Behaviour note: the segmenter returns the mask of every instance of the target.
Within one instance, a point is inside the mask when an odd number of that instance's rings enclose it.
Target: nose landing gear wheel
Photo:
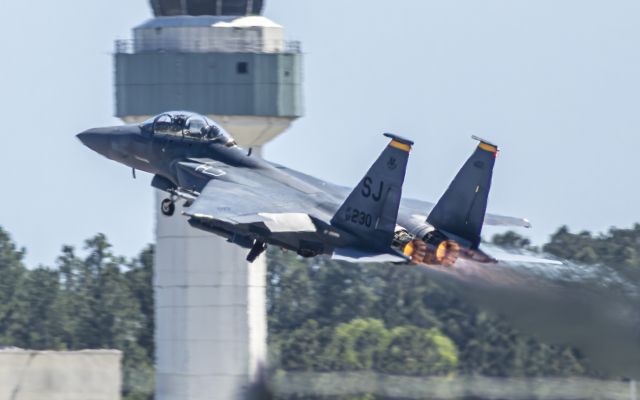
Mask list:
[[[168,216],[168,217],[173,215],[175,211],[175,203],[170,199],[164,199],[161,204],[161,211],[163,215]]]

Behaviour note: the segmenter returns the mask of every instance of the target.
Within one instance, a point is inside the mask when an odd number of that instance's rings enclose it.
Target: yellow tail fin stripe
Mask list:
[[[486,143],[481,142],[478,147],[484,150],[487,151],[494,153],[497,153],[497,147],[490,145]]]
[[[407,144],[402,143],[395,140],[392,140],[389,145],[392,147],[408,152],[410,152],[411,148],[411,146]]]

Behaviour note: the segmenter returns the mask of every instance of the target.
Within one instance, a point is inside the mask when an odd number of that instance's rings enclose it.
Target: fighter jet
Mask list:
[[[459,257],[487,263],[496,261],[479,248],[483,224],[524,227],[530,226],[526,219],[486,214],[487,203],[498,146],[474,136],[480,142],[436,204],[401,197],[408,159],[414,142],[387,132],[388,144],[354,189],[336,185],[268,161],[240,148],[228,133],[211,119],[195,113],[178,111],[162,113],[140,124],[90,129],[77,135],[83,144],[102,155],[136,170],[153,174],[152,186],[167,193],[168,197],[161,204],[161,211],[168,218],[174,214],[176,201],[184,201],[184,214],[191,226],[220,236],[237,245],[248,249],[247,261],[252,262],[270,245],[293,251],[304,257],[323,255],[354,262],[386,262],[452,266]]]

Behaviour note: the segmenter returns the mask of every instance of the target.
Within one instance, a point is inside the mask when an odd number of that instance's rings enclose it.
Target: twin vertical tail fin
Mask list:
[[[497,146],[483,139],[474,136],[472,137],[480,142],[475,151],[463,166],[427,218],[427,222],[437,229],[466,247],[476,250],[480,242],[480,235],[484,221],[494,165],[498,150]]]
[[[484,221],[494,165],[498,150],[497,146],[485,140],[475,137],[480,143],[474,152],[460,170],[427,218],[430,230],[424,235],[417,237],[403,229],[396,231],[396,225],[409,153],[413,142],[394,135],[384,134],[392,140],[363,178],[347,198],[331,221],[332,225],[354,235],[369,250],[365,255],[379,257],[397,252],[396,259],[402,255],[414,263],[452,265],[460,254],[478,261],[490,262],[495,260],[479,251],[480,235]],[[362,255],[358,258],[351,254],[350,259],[361,261],[368,258]]]
[[[383,249],[389,249],[393,239],[408,159],[413,142],[392,134],[386,133],[384,134],[392,140],[374,163],[365,176],[350,194],[331,221],[332,225],[351,233],[366,242],[368,246]]]

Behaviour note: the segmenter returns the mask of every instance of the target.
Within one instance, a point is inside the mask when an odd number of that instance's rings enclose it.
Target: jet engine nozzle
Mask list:
[[[460,252],[460,247],[458,243],[453,240],[444,240],[437,244],[434,250],[427,253],[427,258],[425,258],[425,263],[430,264],[435,264],[447,266],[451,266],[455,263],[459,256]]]
[[[427,244],[421,240],[417,239],[414,239],[405,244],[402,250],[403,254],[411,258],[411,262],[417,264],[423,263],[424,260],[427,255]]]
[[[460,255],[461,247],[456,241],[450,239],[439,231],[435,230],[426,234],[422,239],[422,240],[426,242],[429,249],[431,250],[428,254],[428,258],[425,260],[427,264],[433,264],[449,266],[453,265]]]
[[[398,248],[405,255],[410,258],[412,263],[419,264],[453,266],[460,254],[460,245],[455,241],[447,238],[442,235],[428,235],[422,239],[417,239],[404,230],[400,230],[395,233],[394,242],[394,247]]]

